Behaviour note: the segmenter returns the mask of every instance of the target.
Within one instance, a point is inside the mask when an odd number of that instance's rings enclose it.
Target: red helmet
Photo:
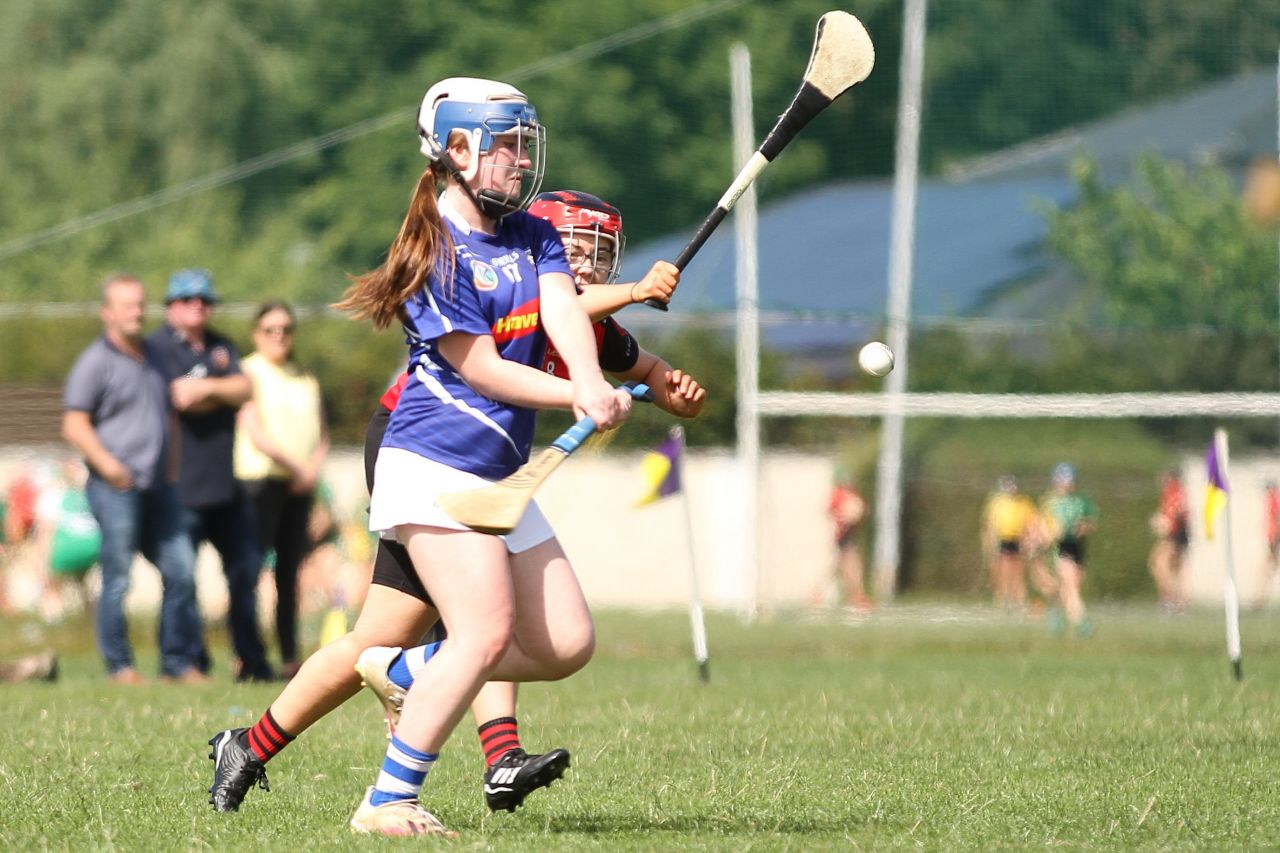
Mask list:
[[[605,273],[605,282],[613,283],[618,277],[625,238],[622,232],[622,218],[619,210],[596,196],[575,190],[561,190],[538,194],[528,208],[529,213],[552,223],[567,242],[580,238],[593,239],[594,251],[591,260],[597,271]]]

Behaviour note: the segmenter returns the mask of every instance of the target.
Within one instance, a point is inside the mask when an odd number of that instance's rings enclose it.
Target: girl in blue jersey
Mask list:
[[[446,739],[485,680],[530,681],[565,677],[583,667],[593,652],[594,630],[581,589],[551,527],[534,503],[513,532],[502,538],[466,530],[434,504],[438,494],[477,487],[510,474],[529,457],[536,408],[564,408],[609,429],[628,416],[632,398],[603,379],[589,321],[578,301],[560,238],[552,226],[521,209],[538,189],[544,162],[544,131],[524,94],[505,83],[454,77],[429,88],[418,116],[423,151],[433,163],[418,184],[405,221],[382,266],[356,280],[339,305],[384,327],[399,319],[407,332],[412,376],[389,423],[378,458],[369,527],[404,543],[448,630],[449,640],[436,650],[409,691],[381,772],[350,822],[356,831],[393,835],[446,833],[442,824],[417,803],[423,782]],[[569,367],[570,382],[540,371],[548,334]],[[446,184],[437,204],[436,187],[443,178]]]
[[[436,619],[435,609],[402,545],[385,541],[381,543],[364,606],[353,632],[315,652],[253,727],[219,731],[210,741],[215,766],[210,802],[218,811],[236,811],[252,785],[265,782],[266,764],[322,716],[359,691],[362,678],[386,705],[389,721],[397,721],[406,689],[439,644],[399,649],[419,642],[427,625]],[[616,286],[618,258],[625,241],[620,212],[592,195],[570,191],[540,194],[528,210],[557,228],[576,282],[583,291],[579,299],[593,319],[603,318],[627,304],[651,298],[668,301],[679,276],[672,265],[659,260],[640,282]],[[485,758],[483,793],[489,809],[513,811],[532,792],[563,776],[571,757],[565,748],[530,755],[521,746],[516,718],[516,684],[492,680],[481,689],[472,705]],[[642,380],[654,390],[654,405],[678,417],[695,417],[702,409],[706,393],[696,380],[640,347],[633,337],[610,319],[600,319],[595,325],[599,364],[616,379]],[[366,437],[366,474],[370,478],[390,417],[411,377],[405,372],[383,397]],[[558,357],[548,346],[542,369],[568,379]],[[388,678],[395,670],[398,682]]]

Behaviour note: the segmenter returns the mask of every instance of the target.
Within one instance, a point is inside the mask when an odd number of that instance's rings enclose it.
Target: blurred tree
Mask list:
[[[1061,351],[1066,361],[1104,365],[1111,382],[1132,382],[1149,389],[1212,390],[1274,388],[1277,374],[1276,347],[1258,348],[1257,339],[1276,334],[1278,304],[1275,277],[1277,250],[1275,235],[1253,226],[1244,216],[1237,190],[1227,175],[1216,166],[1193,170],[1148,153],[1139,159],[1134,185],[1104,186],[1091,159],[1078,160],[1074,168],[1080,196],[1070,209],[1048,210],[1049,245],[1070,263],[1090,287],[1089,295],[1112,326],[1143,331],[1148,350],[1140,361],[1129,360],[1127,371],[1097,353],[1098,339],[1089,341],[1094,352],[1073,358],[1068,348]],[[1133,336],[1126,343],[1133,353]]]
[[[548,185],[577,186],[607,196],[626,212],[633,242],[697,222],[730,179],[727,48],[740,40],[752,51],[756,135],[761,136],[793,95],[824,0],[794,0],[785,4],[742,3],[651,37],[642,36],[655,21],[708,8],[704,0],[657,0],[644,4],[602,4],[588,0],[385,2],[294,0],[9,0],[0,9],[0,244],[147,197],[339,130],[342,140],[320,151],[308,145],[258,175],[203,186],[191,197],[0,260],[0,286],[8,299],[86,299],[105,271],[126,266],[156,282],[176,266],[197,263],[212,267],[230,298],[255,298],[266,291],[313,304],[340,293],[347,274],[377,263],[400,221],[413,180],[423,167],[413,135],[413,112],[426,83],[452,73],[508,77],[531,93],[550,128]],[[1270,0],[1026,4],[1005,0],[957,0],[931,8],[927,81],[926,163],[936,166],[1097,117],[1124,105],[1271,61],[1280,30],[1280,7]],[[831,180],[886,174],[892,167],[901,0],[867,0],[856,10],[875,38],[880,62],[870,79],[815,121],[758,183],[763,201]],[[591,57],[574,51],[629,34],[637,39]]]
[[[1199,0],[1109,0],[1105,3],[1057,2],[1027,3],[1016,0],[964,0],[931,4],[926,63],[928,117],[922,128],[924,160],[929,169],[1063,129],[1150,99],[1171,95],[1205,82],[1274,63],[1276,43],[1280,41],[1280,5],[1271,0],[1224,0],[1210,4]]]

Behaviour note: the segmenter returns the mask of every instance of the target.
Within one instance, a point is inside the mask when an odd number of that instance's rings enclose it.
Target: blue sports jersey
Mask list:
[[[570,273],[560,236],[549,222],[520,211],[499,220],[496,236],[468,230],[448,215],[444,217],[455,245],[453,275],[431,274],[427,287],[405,303],[405,327],[411,377],[392,415],[381,446],[400,448],[489,479],[502,479],[528,460],[536,411],[488,399],[470,388],[438,351],[437,339],[453,331],[492,336],[501,357],[540,369],[547,340],[540,321],[539,275],[554,272]]]

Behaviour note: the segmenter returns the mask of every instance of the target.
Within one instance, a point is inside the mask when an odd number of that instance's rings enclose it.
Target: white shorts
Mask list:
[[[472,473],[460,470],[400,448],[384,447],[379,450],[375,467],[374,488],[371,498],[369,529],[395,541],[395,528],[403,523],[466,531],[466,526],[450,517],[435,501],[437,495],[482,487],[492,482]],[[520,553],[553,538],[556,534],[535,502],[531,500],[516,528],[502,537],[509,553]]]

